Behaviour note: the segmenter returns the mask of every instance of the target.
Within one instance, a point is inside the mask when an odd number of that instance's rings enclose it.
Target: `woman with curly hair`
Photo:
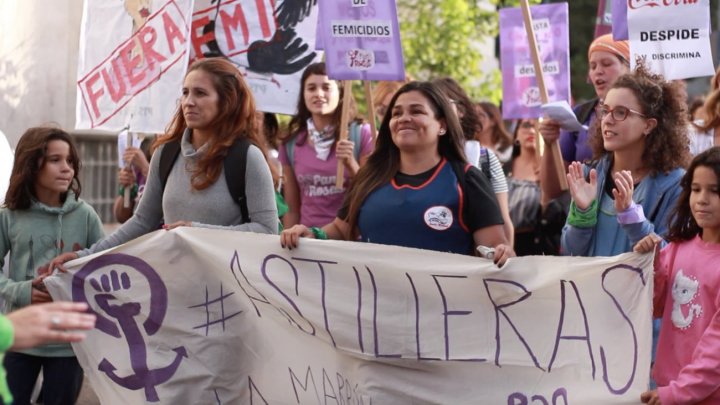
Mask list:
[[[596,110],[600,122],[590,140],[594,161],[591,168],[575,161],[571,164],[567,175],[572,201],[568,218],[562,234],[562,253],[566,255],[591,256],[610,256],[631,251],[635,244],[652,232],[663,234],[667,232],[669,211],[676,203],[681,190],[678,186],[688,159],[688,125],[685,111],[686,93],[682,83],[665,81],[662,76],[650,73],[642,64],[633,73],[620,76]]]

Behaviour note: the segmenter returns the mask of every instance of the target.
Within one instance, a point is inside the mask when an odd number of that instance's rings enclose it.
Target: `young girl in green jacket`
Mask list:
[[[42,282],[49,273],[46,264],[54,257],[62,253],[88,247],[103,237],[102,223],[93,208],[79,198],[81,188],[78,176],[80,165],[78,153],[69,134],[59,128],[39,127],[28,129],[18,143],[9,186],[4,205],[0,210],[0,268],[3,264],[3,258],[10,252],[9,275],[0,275],[0,294],[5,302],[5,314],[20,307],[53,301]],[[69,344],[57,344],[6,353],[3,363],[8,373],[8,383],[16,404],[28,403],[40,370],[43,371],[43,392],[45,405],[75,403],[82,384],[83,372]]]

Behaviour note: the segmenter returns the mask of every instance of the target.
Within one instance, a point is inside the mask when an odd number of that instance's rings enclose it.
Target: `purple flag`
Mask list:
[[[503,86],[503,118],[509,119],[524,118],[536,118],[541,116],[540,106],[542,102],[534,71],[532,58],[520,8],[505,8],[500,10],[500,39]],[[534,6],[530,8],[544,76],[549,101],[570,100],[568,10],[567,2]]]
[[[612,0],[612,28],[613,38],[615,41],[624,40],[628,40],[629,36],[628,34],[627,11],[627,0]]]
[[[395,0],[323,0],[318,2],[320,11],[319,32],[322,38],[320,42],[325,49],[328,76],[333,79],[342,80],[380,80],[395,81],[404,80],[405,76],[403,59]]]

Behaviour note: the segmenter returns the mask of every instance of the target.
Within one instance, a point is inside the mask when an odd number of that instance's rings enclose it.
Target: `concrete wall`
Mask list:
[[[83,0],[0,0],[0,130],[4,132],[13,147],[26,127],[53,122],[68,130],[73,130],[75,122],[75,85]]]

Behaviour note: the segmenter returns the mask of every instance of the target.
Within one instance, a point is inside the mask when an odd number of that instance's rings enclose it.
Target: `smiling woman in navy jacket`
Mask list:
[[[335,220],[322,228],[313,228],[297,225],[284,231],[281,236],[281,244],[286,247],[296,247],[300,237],[353,240],[465,254],[472,254],[478,245],[495,247],[495,262],[501,265],[514,254],[505,237],[502,218],[490,184],[480,171],[466,162],[463,152],[463,132],[446,96],[433,84],[426,82],[412,82],[405,85],[395,94],[383,119],[374,152],[358,173]]]

